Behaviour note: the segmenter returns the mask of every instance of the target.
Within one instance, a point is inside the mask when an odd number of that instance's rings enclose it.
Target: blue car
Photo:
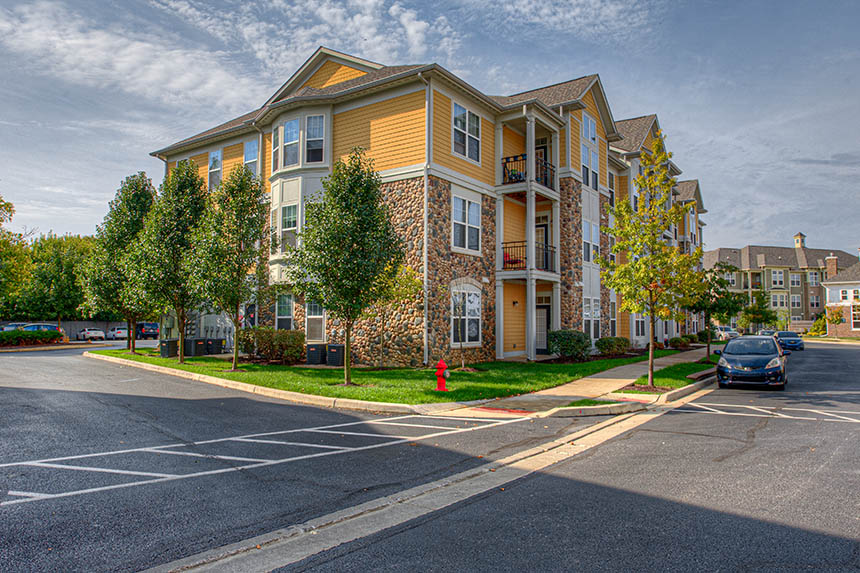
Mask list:
[[[775,335],[781,348],[791,350],[804,350],[804,341],[797,333],[789,331],[778,331]]]
[[[774,388],[778,390],[783,390],[788,380],[786,369],[786,357],[791,354],[791,350],[783,350],[777,343],[774,337],[768,336],[744,336],[730,340],[722,351],[715,351],[720,357],[716,370],[718,383],[721,388],[725,388],[731,385],[762,385]]]

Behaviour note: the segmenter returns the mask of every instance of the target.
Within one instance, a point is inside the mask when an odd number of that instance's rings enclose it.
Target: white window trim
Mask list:
[[[274,125],[272,129],[270,142],[271,146],[270,168],[270,174],[273,175],[279,172],[282,167],[280,160],[280,156],[282,151],[281,141],[279,137],[280,127],[279,125]],[[277,153],[278,160],[278,168],[275,167],[275,157]],[[276,137],[277,139],[277,146],[276,143]]]
[[[589,181],[582,181],[583,185],[591,189],[598,190],[600,185],[599,183],[600,165],[598,165],[596,170],[598,187],[592,187],[593,174],[595,170],[591,164],[594,152],[596,153],[598,162],[600,161],[599,144],[601,138],[597,132],[597,121],[584,111],[582,113],[582,120],[580,126],[580,175],[582,175],[583,158],[582,155],[582,144],[588,148],[590,153],[588,159],[589,177]],[[583,139],[582,131],[586,125],[590,126],[592,122],[595,126],[595,141],[591,140],[589,128],[589,136]]]
[[[295,302],[292,294],[287,293],[278,295],[275,302],[275,330],[295,330],[295,311],[294,313]],[[278,299],[282,296],[286,296],[290,298],[289,307],[289,315],[279,315],[279,304]],[[278,329],[278,321],[283,318],[289,318],[291,327],[290,329]]]
[[[279,214],[280,220],[280,224],[278,237],[280,242],[280,251],[285,253],[285,244],[283,239],[285,231],[292,231],[296,234],[298,227],[298,203],[288,203],[286,204],[280,204]],[[290,207],[295,207],[295,222],[293,227],[285,227],[286,221],[284,215],[284,211]]]
[[[301,140],[302,132],[301,133],[302,122],[300,116],[286,118],[281,122],[282,132],[282,140],[280,144],[281,148],[281,166],[279,171],[292,169],[300,167],[302,163],[302,154],[301,150],[302,144]],[[286,142],[286,124],[294,121],[298,123],[296,139]],[[286,148],[288,144],[291,145],[296,145],[297,152],[296,155],[296,162],[289,165],[285,165],[286,157]]]
[[[243,165],[247,167],[248,163],[256,163],[255,169],[252,170],[254,175],[258,175],[258,169],[260,164],[259,159],[260,152],[259,147],[259,142],[256,138],[248,141],[244,142],[243,147]],[[257,145],[257,148],[255,157],[252,161],[247,159],[246,146],[253,143],[253,144]]]
[[[305,334],[307,342],[318,343],[326,343],[326,311],[321,305],[317,305],[322,308],[322,315],[315,315],[311,316],[308,311],[308,307],[310,303],[305,304],[305,321]],[[322,318],[322,337],[320,340],[308,338],[308,320],[314,318],[312,319]]]
[[[793,287],[800,287],[802,283],[801,280],[801,275],[796,273],[790,273],[790,286]],[[796,279],[796,283],[798,284],[795,284],[795,277]]]
[[[810,271],[808,274],[808,278],[809,286],[816,287],[820,285],[819,277],[819,273],[816,271]]]
[[[455,189],[452,187],[450,206],[451,227],[450,230],[450,244],[452,252],[468,255],[482,257],[483,235],[483,230],[482,228],[483,218],[482,195],[460,188]],[[454,241],[455,236],[454,231],[455,227],[454,212],[454,199],[457,198],[466,201],[466,247],[461,247],[455,246]],[[474,203],[478,205],[480,211],[478,231],[478,250],[473,250],[468,248],[468,230],[470,226],[468,222],[468,207],[469,203]],[[472,229],[475,226],[471,225]]]
[[[313,113],[305,116],[304,121],[305,130],[304,131],[304,143],[303,147],[304,159],[305,164],[317,166],[326,164],[326,146],[325,142],[326,138],[326,115],[323,113]],[[322,128],[323,136],[320,138],[308,138],[308,120],[313,117],[322,117]],[[320,161],[309,161],[307,155],[308,150],[307,145],[312,141],[322,141],[322,156]]]
[[[210,151],[208,155],[207,174],[207,189],[212,190],[211,181],[212,173],[219,173],[219,185],[223,178],[223,149],[215,149],[217,150]],[[211,169],[213,153],[218,155],[218,169]]]
[[[482,142],[483,128],[483,119],[481,114],[477,113],[470,107],[452,98],[451,101],[451,119],[450,126],[451,152],[452,156],[462,159],[478,166],[482,166],[484,155]],[[455,105],[458,105],[466,110],[466,151],[465,155],[455,151],[455,128],[454,124],[455,118]],[[479,118],[478,143],[478,150],[479,160],[476,161],[468,156],[468,143],[469,137],[475,137],[469,134],[469,113]]]
[[[854,316],[855,308],[860,308],[860,303],[859,305],[856,301],[850,308],[851,308],[851,323],[850,321],[852,331],[860,331],[860,326],[856,327],[855,328],[855,323]],[[860,324],[860,322],[857,323]]]
[[[451,294],[449,304],[449,311],[450,315],[449,326],[449,340],[451,348],[455,349],[462,348],[478,348],[482,346],[483,340],[483,299],[481,289],[473,285],[466,283],[451,287]],[[479,314],[478,318],[479,324],[478,334],[479,340],[476,342],[454,342],[454,323],[455,319],[454,312],[454,293],[477,294],[479,297]],[[466,332],[468,338],[468,308],[467,306],[465,319],[467,320]]]
[[[772,287],[784,287],[785,283],[784,270],[771,270]],[[779,282],[777,282],[776,276],[780,276]]]
[[[791,295],[790,300],[790,307],[793,308],[802,308],[802,302],[801,295]]]

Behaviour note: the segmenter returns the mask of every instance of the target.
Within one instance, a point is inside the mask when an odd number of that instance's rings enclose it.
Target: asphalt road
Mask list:
[[[510,484],[505,489],[468,499],[449,508],[319,554],[284,570],[342,571],[526,571],[695,571],[768,571],[805,570],[856,571],[860,566],[860,421],[860,346],[813,344],[790,357],[788,388],[783,392],[742,389],[718,390],[583,454]]]
[[[472,468],[594,423],[598,419],[523,421],[506,424],[410,417],[399,418],[294,405],[200,383],[83,358],[78,350],[0,354],[0,571],[58,571],[140,570],[307,520]]]

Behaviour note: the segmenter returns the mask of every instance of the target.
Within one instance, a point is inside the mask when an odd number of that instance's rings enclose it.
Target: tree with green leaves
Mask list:
[[[85,260],[89,257],[93,247],[93,238],[70,235],[62,236],[45,235],[34,241],[31,247],[31,255],[33,263],[32,276],[22,294],[23,310],[27,317],[56,318],[59,327],[64,319],[79,319],[84,318],[80,309],[84,302],[84,297],[79,278]]]
[[[394,277],[405,256],[403,242],[396,232],[383,198],[379,175],[374,171],[372,161],[366,158],[362,149],[356,147],[345,161],[338,161],[334,166],[332,174],[323,181],[322,201],[305,204],[305,223],[296,247],[288,247],[290,281],[294,291],[308,301],[322,305],[331,316],[343,322],[345,332],[344,385],[351,385],[351,337],[354,324],[380,296],[376,286]]]
[[[139,291],[139,296],[147,296],[158,309],[171,309],[176,315],[179,333],[179,362],[184,364],[185,350],[185,332],[188,314],[200,300],[191,277],[191,262],[192,236],[206,209],[207,195],[206,185],[193,162],[186,160],[178,163],[165,179],[151,209],[147,215],[137,248],[133,250],[132,257],[135,262],[132,283]]]
[[[13,232],[3,228],[4,224],[10,222],[15,212],[13,204],[4,200],[0,195],[0,313],[7,315],[12,312],[20,294],[28,282],[31,274],[31,261],[29,248],[23,234]]]
[[[262,253],[268,253],[272,235],[268,220],[269,206],[265,189],[261,181],[249,170],[243,166],[237,166],[212,193],[206,210],[199,225],[193,233],[192,275],[202,297],[228,316],[232,323],[237,337],[240,326],[240,307],[254,296],[256,284],[254,271]],[[232,371],[238,370],[238,343],[233,344]]]
[[[844,321],[842,306],[836,305],[827,306],[825,310],[826,311],[825,318],[826,324],[834,326],[834,336],[838,341],[838,325]]]
[[[109,206],[109,211],[96,232],[94,249],[84,266],[81,282],[85,297],[85,308],[91,313],[100,311],[118,314],[125,319],[128,331],[127,347],[131,353],[135,353],[135,338],[137,322],[151,315],[155,310],[149,299],[134,282],[139,279],[132,270],[137,266],[137,260],[129,262],[132,252],[137,246],[145,219],[155,201],[156,191],[151,181],[143,171],[125,178]]]
[[[702,286],[687,303],[684,308],[690,312],[703,314],[707,332],[706,348],[708,357],[711,357],[711,318],[716,318],[722,322],[727,322],[743,309],[745,299],[743,293],[734,293],[729,290],[729,281],[725,278],[727,273],[737,272],[737,267],[719,261],[713,268],[699,271],[699,275]]]
[[[668,167],[671,154],[665,150],[662,134],[653,139],[651,153],[643,153],[641,158],[642,174],[635,181],[640,199],[636,211],[628,201],[621,201],[612,211],[615,218],[615,225],[602,231],[615,235],[616,242],[611,252],[626,255],[624,261],[619,257],[614,261],[598,257],[605,286],[616,291],[622,297],[621,310],[631,313],[642,313],[650,318],[648,385],[653,387],[655,333],[657,320],[683,319],[681,308],[696,296],[701,287],[697,269],[701,256],[701,248],[690,254],[684,253],[667,243],[664,233],[682,221],[686,210],[682,204],[671,202],[675,179],[669,175]]]
[[[371,318],[375,317],[379,319],[379,349],[378,366],[382,367],[385,353],[386,316],[399,304],[415,299],[423,292],[423,284],[417,272],[410,267],[400,265],[394,273],[387,272],[382,275],[380,280],[374,287],[376,300],[368,309],[366,317]]]
[[[737,322],[738,326],[744,329],[752,328],[756,325],[761,325],[766,326],[775,325],[778,319],[778,315],[774,310],[770,308],[768,295],[762,288],[752,293],[751,299],[741,311],[740,315]]]

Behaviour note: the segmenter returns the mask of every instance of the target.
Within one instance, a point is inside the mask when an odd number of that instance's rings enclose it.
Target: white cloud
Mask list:
[[[28,59],[38,72],[75,84],[107,90],[118,90],[154,101],[180,106],[190,106],[204,100],[209,106],[237,113],[248,111],[259,101],[265,98],[271,90],[257,79],[237,71],[242,69],[224,53],[178,46],[152,32],[144,35],[115,25],[100,27],[56,2],[39,2],[0,11],[0,46]]]

